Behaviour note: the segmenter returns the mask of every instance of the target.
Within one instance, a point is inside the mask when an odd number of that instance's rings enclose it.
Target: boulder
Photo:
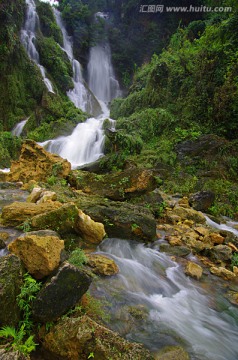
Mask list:
[[[50,322],[55,320],[67,312],[71,308],[76,305],[83,295],[88,289],[91,282],[91,277],[82,270],[66,262],[58,271],[43,287],[39,292],[36,297],[33,304],[33,315],[35,320],[43,323]]]
[[[50,329],[49,333],[46,334],[43,340],[43,347],[50,351],[53,355],[66,360],[88,360],[91,352],[96,360],[101,360],[109,359],[118,360],[126,360],[130,359],[137,360],[154,360],[153,356],[139,344],[130,342],[121,338],[118,334],[100,325],[85,315],[79,318],[67,318],[62,320]]]
[[[42,181],[46,181],[48,177],[54,175],[58,177],[67,177],[71,170],[71,164],[67,160],[63,159],[59,156],[48,152],[42,147],[38,144],[32,140],[25,140],[25,141],[21,149],[20,157],[18,161],[12,161],[11,170],[7,177],[9,181],[21,181],[25,183],[31,180]]]
[[[232,250],[229,246],[225,245],[215,245],[209,252],[209,254],[211,258],[213,261],[218,263],[223,262],[230,261],[232,257]]]
[[[27,202],[35,203],[40,199],[41,195],[44,190],[40,187],[36,186],[37,187],[34,187],[30,194],[27,198]]]
[[[75,224],[78,217],[78,210],[76,206],[72,203],[67,203],[57,208],[52,207],[51,211],[45,213],[41,213],[31,218],[31,228],[36,230],[43,229],[51,229],[63,234],[65,233],[74,231]],[[35,206],[43,206],[50,203],[46,202],[46,203],[38,204]],[[55,204],[55,202],[51,202],[51,204]]]
[[[197,279],[198,281],[201,278],[203,271],[202,267],[194,262],[188,261],[186,265],[185,272],[185,274],[189,276]]]
[[[114,275],[118,273],[119,271],[119,269],[117,265],[113,260],[109,258],[104,255],[98,254],[89,254],[91,255],[87,255],[88,260],[87,265],[89,265],[92,269],[93,272],[99,275],[108,276]]]
[[[96,245],[100,243],[102,241],[106,234],[103,223],[97,222],[96,222],[90,218],[91,217],[87,215],[80,210],[79,209],[77,220],[75,226],[76,231],[78,232],[85,241],[87,243],[93,244]]]
[[[37,279],[43,278],[51,273],[59,266],[60,260],[61,252],[64,248],[64,241],[59,238],[55,232],[42,230],[44,231],[26,233],[25,235],[19,237],[11,243],[10,243],[8,247],[9,251],[15,254],[21,259],[25,266],[28,272]]]
[[[174,214],[178,216],[183,220],[187,220],[185,219],[191,220],[198,224],[202,224],[206,222],[206,220],[203,214],[193,209],[186,208],[177,206],[174,206],[176,207],[172,210],[172,214]]]
[[[224,243],[225,239],[225,238],[218,233],[210,233],[209,236],[210,240],[212,243],[213,244],[218,244],[220,245]]]
[[[3,206],[1,218],[2,216],[2,221],[4,225],[15,226],[19,225],[25,222],[25,221],[29,221],[33,216],[51,211],[54,209],[59,209],[62,205],[62,204],[58,202],[48,202],[41,204],[38,205],[33,203],[21,202],[15,202],[11,204],[4,207]]]
[[[231,271],[223,267],[216,267],[214,266],[210,268],[210,272],[215,275],[221,277],[226,280],[233,280],[237,279],[237,276]]]
[[[132,205],[128,203],[117,202],[108,200],[106,201],[100,197],[82,194],[77,201],[77,206],[81,209],[95,221],[103,223],[105,227],[106,232],[109,237],[115,237],[145,242],[152,241],[156,238],[156,221],[150,210],[140,205]]]
[[[0,310],[0,327],[8,325],[9,326],[16,327],[20,319],[20,312],[16,300],[17,295],[20,293],[20,288],[23,282],[23,269],[21,265],[20,259],[14,255],[11,254],[6,256],[0,257]]]
[[[215,194],[211,191],[200,191],[200,192],[193,194],[189,199],[189,203],[195,210],[200,211],[206,212],[212,205],[215,199]]]
[[[135,168],[131,169],[132,168],[128,169],[111,174],[100,175],[83,171],[72,171],[68,179],[70,185],[79,190],[83,190],[84,192],[109,198],[109,199],[117,201],[124,201],[129,198],[142,195],[154,190],[157,186],[153,171],[146,169]]]
[[[54,201],[58,198],[57,197],[56,193],[52,191],[48,191],[44,190],[41,194],[41,195],[38,201],[37,200],[37,204],[38,204],[50,201]]]

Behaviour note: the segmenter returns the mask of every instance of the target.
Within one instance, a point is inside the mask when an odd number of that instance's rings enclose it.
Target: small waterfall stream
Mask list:
[[[120,270],[119,274],[110,278],[99,278],[91,288],[91,292],[97,297],[106,301],[105,307],[111,318],[109,323],[113,330],[117,331],[129,340],[143,343],[147,347],[154,352],[167,345],[182,345],[189,352],[191,360],[233,360],[238,359],[237,335],[238,331],[238,309],[230,304],[222,295],[222,290],[220,286],[221,280],[211,276],[203,284],[184,275],[182,268],[167,255],[152,248],[147,248],[143,245],[129,241],[117,239],[107,239],[99,246],[99,253],[109,256],[116,262]],[[132,317],[133,309],[135,314],[139,317]]]
[[[23,120],[17,124],[16,125],[11,132],[13,134],[11,135],[20,136],[29,118],[28,118],[24,120]]]
[[[39,54],[37,50],[35,45],[36,37],[36,32],[39,27],[39,19],[36,10],[36,6],[34,0],[26,0],[27,9],[26,14],[26,18],[24,26],[22,30],[21,31],[21,39],[22,43],[26,50],[30,59],[34,61],[39,68],[40,69],[43,80],[49,92],[50,92],[54,93],[52,84],[50,80],[46,77],[45,69],[40,63]]]

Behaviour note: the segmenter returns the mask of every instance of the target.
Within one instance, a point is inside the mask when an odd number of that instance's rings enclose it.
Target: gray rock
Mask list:
[[[200,192],[193,194],[189,199],[189,203],[195,210],[200,211],[207,211],[212,205],[215,199],[215,194],[211,191],[200,191]]]
[[[231,248],[225,245],[215,245],[210,251],[210,255],[212,260],[216,262],[224,261],[228,261],[231,260],[232,255],[232,251]]]
[[[56,275],[49,280],[43,287],[38,294],[33,304],[33,315],[35,319],[40,322],[44,322],[53,321],[65,313],[77,303],[88,289],[91,282],[91,277],[82,270],[66,262],[58,271]]]
[[[18,351],[7,351],[4,349],[0,349],[0,360],[25,360],[29,359],[29,358],[25,356]]]

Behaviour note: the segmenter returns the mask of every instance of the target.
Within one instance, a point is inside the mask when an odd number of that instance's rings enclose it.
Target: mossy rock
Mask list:
[[[20,311],[16,299],[20,292],[20,288],[23,283],[23,268],[21,264],[20,259],[14,255],[8,255],[6,256],[0,257],[0,305],[1,309],[0,314],[0,327],[8,325],[9,326],[17,326],[20,319]]]

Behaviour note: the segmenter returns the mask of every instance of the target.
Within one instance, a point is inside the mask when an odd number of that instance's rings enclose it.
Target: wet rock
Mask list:
[[[238,306],[238,292],[230,290],[231,291],[228,291],[225,295],[226,298],[234,305]]]
[[[172,210],[172,214],[174,214],[178,216],[183,220],[187,220],[185,219],[191,220],[198,224],[202,224],[206,222],[206,220],[203,214],[193,209],[190,209],[182,207],[177,206]]]
[[[119,271],[119,269],[116,263],[111,259],[103,255],[97,254],[91,254],[87,256],[88,258],[87,266],[88,264],[92,269],[93,272],[99,275],[108,276],[114,275],[118,273]]]
[[[0,257],[0,310],[0,327],[7,325],[12,326],[16,326],[20,319],[20,312],[16,300],[17,295],[20,293],[20,288],[23,282],[23,278],[22,277],[23,273],[23,269],[21,265],[20,259],[14,255],[8,255],[6,256]]]
[[[145,349],[139,344],[129,342],[123,339],[117,334],[110,330],[100,325],[85,315],[80,318],[70,318],[62,320],[55,326],[51,328],[50,332],[43,338],[43,346],[55,355],[67,360],[87,360],[92,352],[95,359],[100,360],[110,359],[117,360],[126,360],[130,359],[137,360],[153,360],[153,359],[148,350]]]
[[[194,278],[198,280],[201,278],[203,271],[202,267],[199,265],[193,262],[189,261],[186,265],[185,272],[185,274]]]
[[[1,218],[2,216],[2,221],[4,225],[15,226],[19,225],[39,214],[46,213],[59,208],[63,205],[62,204],[58,202],[49,202],[37,205],[38,204],[23,202],[15,202],[11,204],[4,207],[3,206]]]
[[[230,247],[226,245],[216,245],[210,250],[209,254],[211,258],[214,262],[223,262],[230,261],[232,256],[232,251]]]
[[[195,210],[200,211],[206,212],[212,205],[214,202],[215,198],[215,194],[211,191],[200,191],[200,192],[193,194],[189,199],[189,203]]]
[[[53,321],[64,314],[77,303],[88,289],[91,282],[91,279],[88,274],[74,266],[66,262],[58,271],[56,275],[49,280],[43,287],[38,294],[33,304],[33,315],[36,321],[43,322],[48,322]]]
[[[214,266],[210,268],[210,272],[215,275],[221,277],[226,280],[233,280],[237,279],[236,275],[232,272],[223,267],[216,267]]]
[[[7,177],[9,181],[21,181],[25,183],[31,180],[40,181],[44,181],[53,174],[59,177],[67,177],[71,171],[71,167],[70,163],[66,160],[57,155],[49,153],[42,147],[32,140],[25,140],[25,141],[22,147],[20,157],[18,161],[12,161],[11,170]]]
[[[154,359],[157,360],[188,360],[190,359],[189,355],[182,347],[178,346],[167,346],[164,348],[155,355]]]
[[[42,213],[33,217],[31,220],[31,228],[36,230],[41,229],[49,229],[54,230],[62,234],[69,232],[74,230],[75,224],[78,217],[78,210],[76,206],[72,203],[67,203],[55,209],[50,209],[53,210],[46,213]],[[43,206],[50,203],[46,202],[46,203],[38,204],[35,206]],[[51,202],[51,204],[55,204],[55,202]]]
[[[188,247],[182,246],[178,246],[172,247],[168,244],[166,243],[162,243],[160,246],[160,252],[164,252],[169,254],[172,255],[180,257],[185,257],[191,253],[191,251]]]
[[[199,235],[204,236],[208,236],[209,234],[209,229],[205,227],[199,226],[198,227],[194,227],[194,229]]]
[[[10,243],[8,247],[9,251],[15,254],[21,259],[25,266],[28,272],[37,279],[43,278],[51,273],[59,266],[60,260],[61,252],[64,248],[64,241],[59,238],[55,232],[49,231],[41,231],[37,232],[29,232]]]
[[[150,210],[138,205],[133,205],[126,203],[117,202],[109,200],[105,202],[102,198],[84,194],[78,198],[76,204],[81,209],[95,221],[103,223],[105,227],[106,232],[109,237],[114,237],[134,240],[146,242],[153,241],[156,237],[156,221]]]
[[[91,217],[85,214],[80,210],[79,209],[77,220],[75,226],[76,231],[80,234],[87,244],[88,243],[96,245],[100,243],[102,241],[106,234],[103,223],[97,222],[96,222],[90,218]]]

